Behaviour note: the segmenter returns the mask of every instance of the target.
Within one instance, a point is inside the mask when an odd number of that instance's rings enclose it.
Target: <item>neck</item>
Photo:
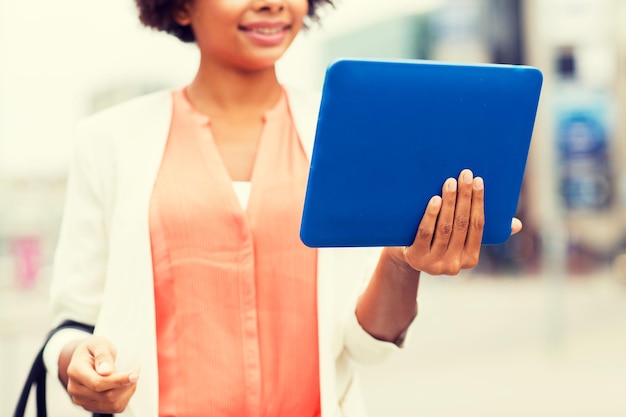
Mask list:
[[[282,90],[277,78],[274,66],[260,70],[252,71],[235,70],[231,68],[220,68],[202,63],[194,79],[187,89],[187,93],[195,108],[201,112],[213,117],[257,114],[262,113],[273,106],[280,97]]]

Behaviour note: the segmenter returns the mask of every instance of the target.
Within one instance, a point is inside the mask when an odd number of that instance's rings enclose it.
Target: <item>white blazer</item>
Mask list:
[[[148,214],[150,198],[168,135],[172,112],[171,92],[163,91],[138,98],[90,116],[77,126],[75,151],[69,174],[64,215],[54,261],[51,298],[54,325],[69,319],[95,325],[95,333],[107,337],[117,348],[116,368],[123,372],[139,364],[141,373],[136,392],[122,416],[158,417],[158,377],[156,347],[154,294]],[[379,249],[320,249],[318,256],[318,311],[321,408],[323,417],[364,417],[366,413],[356,373],[357,365],[377,363],[392,351],[398,349],[396,345],[374,339],[358,325],[355,313],[356,300],[370,276],[378,258]],[[310,158],[319,107],[319,95],[287,88],[289,104],[303,146]],[[45,356],[48,371],[57,375],[57,361],[62,345],[78,335],[76,330],[65,330],[57,334],[47,345]]]

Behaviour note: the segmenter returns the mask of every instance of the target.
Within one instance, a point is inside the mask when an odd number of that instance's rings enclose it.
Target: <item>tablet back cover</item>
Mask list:
[[[339,60],[329,66],[325,79],[301,225],[301,240],[310,247],[400,246],[411,245],[429,199],[434,195],[441,195],[441,187],[448,177],[457,177],[462,169],[469,168],[485,180],[485,224],[483,244],[500,244],[510,237],[512,219],[516,212],[542,84],[542,73],[534,67],[484,64],[459,64],[412,60],[401,61]]]

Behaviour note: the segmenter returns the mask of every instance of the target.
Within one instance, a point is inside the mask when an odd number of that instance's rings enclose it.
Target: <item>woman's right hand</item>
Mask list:
[[[139,368],[126,372],[117,372],[115,368],[116,351],[114,346],[105,338],[97,336],[91,336],[85,339],[66,345],[59,358],[59,377],[65,386],[73,402],[90,412],[99,413],[120,413],[125,410],[131,397],[135,392],[139,375]]]

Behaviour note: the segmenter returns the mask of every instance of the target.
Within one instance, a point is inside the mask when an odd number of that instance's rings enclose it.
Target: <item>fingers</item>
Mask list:
[[[127,406],[129,401],[136,389],[137,381],[127,384],[121,387],[100,392],[95,392],[84,386],[76,386],[68,387],[68,393],[71,397],[73,402],[91,412],[102,413],[121,413]]]
[[[462,254],[463,250],[466,245],[466,239],[467,235],[474,202],[473,197],[473,184],[474,180],[472,170],[466,169],[459,174],[459,185],[454,209],[452,233],[450,237],[449,249],[454,252]]]
[[[116,355],[115,347],[106,339],[98,336],[91,336],[78,346],[76,348],[73,354],[67,370],[68,378],[81,385],[89,386],[93,388],[102,382],[108,380],[115,384],[119,378],[117,375],[111,378],[107,378],[114,373],[114,366]],[[118,385],[102,387],[100,390],[110,389]]]
[[[114,367],[116,352],[114,346],[105,339],[103,338],[93,338],[87,346],[88,351],[89,351],[94,359],[95,371],[102,376],[108,376],[114,371]]]
[[[74,403],[92,412],[117,413],[123,411],[136,388],[136,384],[139,378],[139,368],[124,372],[117,372],[115,368],[116,351],[112,344],[102,337],[92,336],[87,339],[75,349],[67,370],[68,381],[67,386],[67,391]]]
[[[455,202],[457,197],[458,183],[454,178],[449,178],[444,184],[442,188],[442,206],[436,224],[436,230],[432,244],[431,252],[436,256],[443,254],[447,249],[453,229],[455,210]]]
[[[70,375],[70,380],[68,384],[68,393],[70,390],[70,383],[72,383],[75,395],[87,390],[95,394],[104,392],[119,388],[122,388],[135,383],[139,378],[139,370],[133,370],[122,373],[116,373],[105,377],[87,373],[78,371]]]
[[[472,197],[470,219],[470,223],[467,231],[466,246],[469,249],[473,251],[476,259],[470,260],[472,264],[477,262],[478,252],[481,245],[485,221],[484,214],[484,186],[483,179],[477,176],[472,183]]]
[[[470,268],[476,266],[480,252],[484,223],[484,185],[481,177],[474,178],[472,171],[465,168],[460,174],[458,180],[449,177],[442,188],[442,197],[433,197],[430,201],[420,224],[413,244],[404,251],[405,261],[413,268],[435,275],[456,275],[461,269]]]
[[[68,392],[71,390],[70,394],[77,396],[90,396],[95,400],[100,398],[104,398],[103,395],[110,395],[109,392],[121,389],[125,389],[130,386],[136,384],[139,378],[139,369],[134,369],[128,372],[115,374],[107,377],[94,378],[87,380],[83,380],[75,379],[71,381],[74,386],[70,387],[68,384]]]
[[[513,218],[512,220],[511,229],[511,235],[513,235],[520,232],[521,231],[523,226],[521,221],[517,218]]]
[[[442,198],[438,196],[433,196],[430,200],[427,206],[423,217],[419,225],[417,233],[413,243],[409,249],[415,253],[422,256],[430,252],[437,221],[441,208],[442,202]]]

